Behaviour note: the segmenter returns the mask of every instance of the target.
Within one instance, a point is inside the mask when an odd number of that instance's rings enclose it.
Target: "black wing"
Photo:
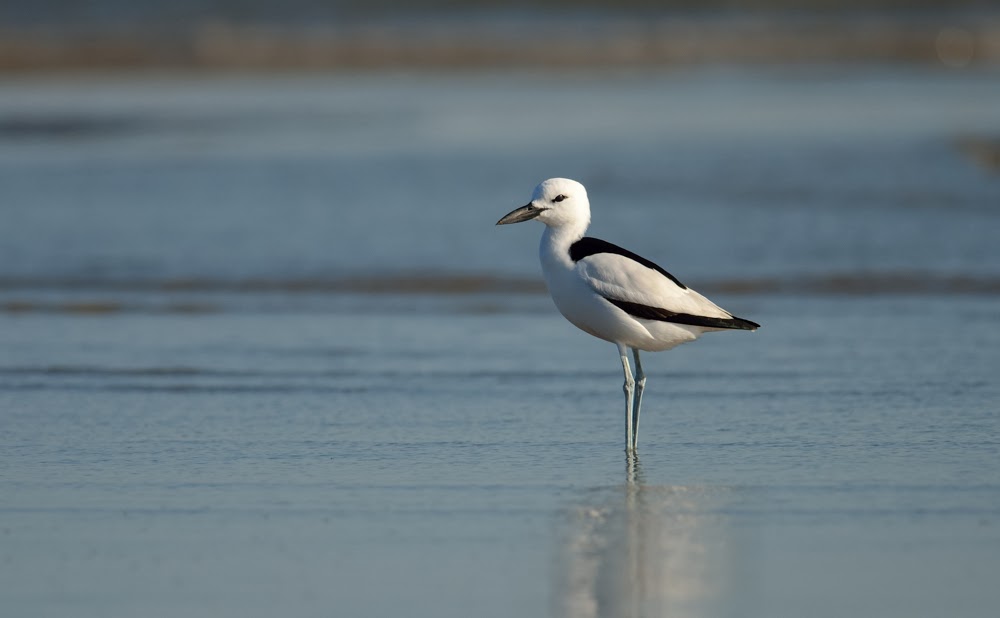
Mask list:
[[[657,271],[668,278],[682,289],[687,289],[687,286],[680,282],[677,278],[655,263],[634,253],[612,243],[592,237],[584,237],[570,246],[569,253],[572,260],[576,262],[589,256],[601,253],[610,253],[620,255],[636,262],[646,267]]]
[[[719,318],[672,312],[665,309],[653,307],[612,298],[604,297],[608,301],[633,316],[638,318],[711,328],[755,330],[761,326],[754,322],[736,317],[728,318]]]

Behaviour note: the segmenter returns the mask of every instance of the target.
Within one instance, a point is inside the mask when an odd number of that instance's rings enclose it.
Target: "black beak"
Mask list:
[[[544,209],[536,207],[530,203],[510,212],[499,220],[495,225],[501,225],[522,222],[532,219],[540,215]]]

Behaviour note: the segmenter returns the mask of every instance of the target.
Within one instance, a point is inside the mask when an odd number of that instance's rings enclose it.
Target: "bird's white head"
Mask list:
[[[496,225],[502,225],[536,219],[553,228],[568,226],[586,228],[590,221],[590,208],[586,190],[583,185],[576,181],[563,178],[551,178],[539,184],[535,189],[529,203],[509,213],[498,221]]]

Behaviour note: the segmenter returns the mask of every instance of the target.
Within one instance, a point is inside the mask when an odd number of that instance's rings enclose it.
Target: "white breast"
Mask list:
[[[543,236],[540,248],[540,255],[543,273],[549,291],[558,309],[566,319],[582,330],[594,336],[607,341],[649,351],[667,350],[679,344],[694,340],[707,330],[699,327],[635,318],[607,301],[595,290],[594,283],[588,273],[587,258],[575,264],[569,257],[568,251],[569,243],[547,230]]]

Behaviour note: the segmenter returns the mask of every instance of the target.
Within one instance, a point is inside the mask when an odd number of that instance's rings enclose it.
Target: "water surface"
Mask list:
[[[828,69],[571,75],[200,77],[178,75],[6,78],[0,84],[0,580],[0,604],[17,616],[390,616],[639,616],[983,616],[1000,606],[1000,496],[996,269],[1000,179],[956,147],[962,136],[994,136],[1000,127],[999,80],[978,72]],[[720,333],[643,362],[649,376],[637,466],[625,465],[620,370],[613,346],[583,336],[560,318],[538,286],[537,225],[493,229],[495,219],[526,200],[535,181],[556,174],[583,179],[594,202],[594,233],[651,257],[734,312],[764,324],[757,333]]]

